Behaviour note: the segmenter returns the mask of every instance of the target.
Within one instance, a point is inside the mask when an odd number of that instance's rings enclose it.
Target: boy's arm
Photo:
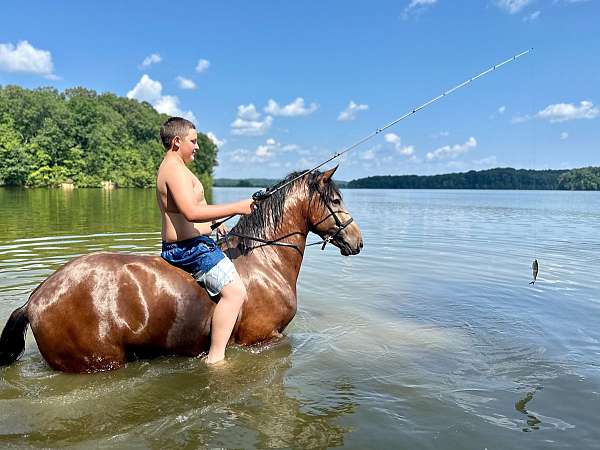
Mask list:
[[[169,192],[174,200],[178,210],[189,222],[206,222],[223,218],[237,214],[249,214],[252,210],[252,205],[253,201],[250,199],[237,202],[219,205],[207,205],[194,202],[191,194],[193,187],[192,182],[190,178],[174,171],[167,176],[165,181]]]

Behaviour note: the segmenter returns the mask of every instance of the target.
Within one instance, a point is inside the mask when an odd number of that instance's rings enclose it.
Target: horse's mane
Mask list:
[[[286,197],[298,186],[302,184],[306,185],[309,203],[315,193],[320,193],[319,201],[322,203],[327,203],[331,202],[335,194],[341,195],[339,189],[333,181],[320,185],[319,181],[322,174],[320,171],[314,171],[304,176],[284,187],[263,201],[258,202],[257,207],[252,214],[241,217],[239,221],[232,231],[239,234],[255,237],[262,239],[267,239],[272,233],[277,231],[282,221]],[[285,178],[271,189],[274,189],[301,175],[305,171],[291,172]],[[239,238],[243,247],[248,248],[257,243],[249,239]]]

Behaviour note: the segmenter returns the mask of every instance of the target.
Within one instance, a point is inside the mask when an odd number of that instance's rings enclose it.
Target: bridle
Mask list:
[[[333,240],[355,220],[347,211],[334,211],[329,203],[323,202],[330,213],[313,225],[315,227],[320,225],[331,217],[335,220],[336,227],[335,231],[320,241],[306,244],[305,247],[321,245],[321,250],[324,250],[327,244]],[[273,246],[290,247],[296,249],[301,255],[304,252],[295,244],[285,242],[281,242],[281,240],[297,234],[299,234],[305,237],[308,235],[301,232],[294,232],[276,239],[270,240],[241,234],[230,230],[224,239],[227,244],[229,236],[247,239],[258,242],[262,244],[251,248],[255,248],[263,246]],[[345,214],[350,217],[347,221],[343,222],[340,219],[338,215],[341,213]],[[323,197],[321,192],[317,191],[322,199]]]
[[[329,204],[324,202],[330,214],[326,216],[313,226],[318,226],[330,217],[333,217],[337,228],[333,233],[325,238],[319,242],[313,243],[306,245],[317,245],[322,244],[321,250],[324,250],[326,245],[329,243],[354,221],[353,217],[346,211],[337,211],[339,215],[339,213],[343,213],[351,217],[346,222],[342,222],[336,213]],[[320,196],[322,197],[322,193],[318,190]]]

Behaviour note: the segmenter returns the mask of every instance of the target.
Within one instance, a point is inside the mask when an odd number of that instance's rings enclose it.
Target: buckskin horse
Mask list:
[[[68,372],[92,372],[116,369],[136,358],[172,354],[196,357],[209,349],[212,312],[218,299],[211,299],[203,288],[187,273],[170,265],[158,256],[152,256],[101,252],[77,257],[53,273],[32,292],[26,304],[12,312],[0,338],[0,366],[9,365],[18,359],[24,351],[26,330],[29,323],[40,351],[51,368]],[[296,285],[309,231],[321,236],[323,245],[329,242],[339,248],[343,256],[358,254],[363,246],[361,232],[344,205],[340,191],[332,180],[335,168],[322,173],[315,171],[289,184],[261,202],[251,215],[242,217],[221,246],[233,261],[246,287],[248,295],[239,315],[230,341],[242,345],[252,345],[279,336],[294,317],[297,309]],[[299,175],[293,172],[280,185]]]

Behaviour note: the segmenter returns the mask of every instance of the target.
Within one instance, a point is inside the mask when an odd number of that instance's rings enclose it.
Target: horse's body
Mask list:
[[[0,365],[10,364],[20,356],[24,347],[24,333],[29,322],[43,358],[55,369],[72,372],[88,372],[118,368],[134,357],[173,354],[195,356],[209,349],[211,319],[215,303],[189,274],[168,264],[158,256],[145,256],[111,253],[95,253],[74,259],[50,276],[33,292],[25,305],[13,312],[0,338]],[[292,247],[259,244],[242,237],[233,237],[224,246],[246,286],[248,297],[242,308],[231,338],[236,344],[249,345],[269,339],[280,334],[296,314],[296,284],[308,232],[313,231],[323,237],[335,236],[332,241],[345,255],[358,253],[363,245],[360,231],[355,223],[340,229],[339,221],[331,206],[346,216],[338,189],[329,181],[333,171],[322,174],[312,174],[295,183],[278,197],[265,201],[252,216],[243,218],[235,229],[238,233],[251,232],[265,240],[279,240],[296,245]]]

